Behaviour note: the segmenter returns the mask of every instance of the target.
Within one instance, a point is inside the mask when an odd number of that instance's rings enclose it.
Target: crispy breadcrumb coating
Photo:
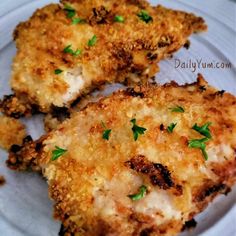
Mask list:
[[[41,112],[50,112],[53,106],[60,107],[69,107],[74,100],[105,83],[121,82],[130,83],[144,83],[158,71],[157,62],[169,56],[183,46],[192,33],[206,30],[207,28],[202,18],[186,12],[168,9],[159,5],[153,7],[147,2],[143,0],[130,1],[130,0],[111,1],[99,0],[72,0],[68,1],[61,1],[61,4],[50,4],[36,11],[28,21],[20,23],[15,30],[14,35],[17,51],[12,67],[11,87],[20,101],[23,96],[29,105],[37,105]],[[123,16],[124,22],[118,22],[114,20],[116,16]],[[12,104],[11,110],[16,114],[18,107]],[[2,105],[2,111],[8,114],[9,110]],[[147,21],[141,14],[146,14],[150,17]],[[72,24],[77,19],[81,19],[80,23]],[[30,109],[26,108],[25,113],[29,113]],[[19,114],[24,115],[23,108]]]
[[[140,86],[124,91],[119,91],[95,104],[91,104],[64,122],[55,130],[45,135],[35,142],[30,142],[19,151],[10,153],[7,163],[10,168],[21,170],[29,168],[42,172],[48,181],[50,197],[55,201],[54,217],[62,221],[63,225],[60,231],[60,235],[82,235],[87,236],[110,235],[128,236],[139,235],[160,236],[158,235],[172,236],[178,234],[186,221],[191,220],[197,213],[202,211],[214,197],[220,193],[227,193],[236,180],[236,99],[232,94],[220,92],[208,85],[200,74],[197,82],[193,84],[182,86],[172,83],[161,86],[154,85]],[[205,140],[205,149],[209,160],[205,160],[203,151],[199,148],[193,148],[189,147],[189,141],[195,139]],[[108,139],[104,138],[104,130],[111,130]],[[176,123],[175,127],[171,132],[167,129],[171,123]],[[199,132],[193,129],[194,124],[201,128]],[[135,142],[135,138],[138,132],[138,137]],[[211,137],[206,140],[206,136]]]
[[[1,115],[0,116],[0,147],[5,149],[8,150],[13,144],[22,145],[24,137],[26,136],[26,129],[24,125],[18,120],[8,117]]]

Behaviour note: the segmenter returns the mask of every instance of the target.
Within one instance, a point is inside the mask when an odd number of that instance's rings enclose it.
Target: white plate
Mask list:
[[[191,82],[195,80],[197,72],[201,72],[209,83],[217,88],[226,90],[236,95],[236,71],[235,67],[236,59],[236,35],[234,19],[235,15],[235,3],[228,1],[217,0],[203,1],[196,0],[192,1],[182,0],[178,0],[166,1],[162,0],[157,3],[174,8],[193,12],[204,17],[209,27],[209,32],[191,37],[191,46],[189,50],[181,49],[171,60],[167,60],[160,63],[161,71],[157,76],[161,84],[170,80],[175,80],[180,83]],[[52,204],[47,195],[47,185],[43,179],[39,175],[32,173],[17,173],[10,170],[5,167],[5,162],[7,155],[6,151],[0,150],[0,174],[5,176],[7,184],[0,188],[0,235],[7,236],[54,236],[58,235],[60,224],[52,219]],[[48,2],[54,2],[46,0],[34,1],[27,0],[15,1],[6,0],[0,3],[0,39],[0,97],[11,92],[8,84],[9,80],[11,62],[16,50],[11,38],[12,31],[18,22],[28,18],[35,9],[44,5]],[[229,236],[236,235],[236,208],[235,204],[236,200],[236,187],[228,196],[218,197],[210,207],[203,213],[197,217],[198,225],[193,231],[184,233],[183,235],[194,236],[198,235],[207,236]],[[201,60],[205,63],[231,63],[231,68],[210,68],[206,69],[202,68],[197,68],[194,74],[190,68],[175,68],[178,60],[188,63],[190,59],[194,62]],[[39,137],[43,132],[42,125],[42,117],[38,116],[24,121],[28,127],[28,132],[35,138]],[[8,11],[15,6],[21,6],[10,12]],[[22,6],[21,3],[31,2]],[[156,4],[157,1],[151,1]]]

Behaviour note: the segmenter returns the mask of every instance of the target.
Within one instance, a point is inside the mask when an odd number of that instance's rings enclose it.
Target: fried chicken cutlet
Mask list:
[[[198,81],[193,84],[182,86],[172,83],[162,86],[141,86],[123,91],[119,91],[95,104],[91,104],[64,122],[55,130],[43,136],[35,142],[30,141],[17,152],[11,152],[7,164],[12,169],[22,170],[30,168],[37,171],[41,171],[48,181],[50,197],[55,201],[54,215],[56,219],[61,220],[63,224],[59,235],[78,235],[95,236],[99,235],[140,236],[177,235],[186,221],[191,220],[197,213],[202,211],[217,194],[229,192],[236,179],[236,98],[232,95],[218,91],[207,84],[199,74]]]
[[[50,112],[53,107],[69,107],[71,103],[79,97],[90,92],[104,83],[122,82],[129,83],[144,83],[158,71],[157,62],[171,55],[185,44],[189,36],[194,32],[199,32],[207,29],[203,19],[192,14],[181,11],[172,10],[161,6],[152,7],[149,3],[143,0],[122,0],[118,2],[114,0],[69,0],[56,4],[50,4],[41,9],[37,10],[29,20],[18,25],[14,33],[14,39],[16,43],[17,51],[12,67],[11,86],[14,92],[14,96],[6,97],[1,104],[2,110],[5,114],[16,117],[32,113],[36,109],[42,112]]]

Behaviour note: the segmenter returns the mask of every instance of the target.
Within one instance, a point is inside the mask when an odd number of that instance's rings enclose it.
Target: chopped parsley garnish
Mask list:
[[[124,17],[120,15],[116,15],[114,18],[115,23],[116,22],[123,23],[124,21]]]
[[[178,123],[172,123],[167,127],[167,131],[170,133],[172,133],[174,129],[177,124]]]
[[[85,20],[78,17],[79,18],[73,18],[72,20],[72,24],[86,23],[85,22]]]
[[[210,139],[212,137],[210,132],[209,127],[211,124],[211,122],[208,122],[202,126],[198,126],[196,123],[192,128],[193,129],[206,137]]]
[[[57,146],[55,146],[56,149],[52,151],[52,155],[51,160],[53,161],[57,159],[61,156],[66,152],[67,152],[67,150],[59,147]]]
[[[104,129],[103,133],[102,138],[106,140],[110,140],[109,139],[111,133],[111,129],[107,129],[104,123],[105,122],[101,122]]]
[[[209,139],[208,138],[204,138],[202,139],[197,139],[189,140],[188,143],[188,147],[193,148],[197,148],[201,149],[203,155],[206,161],[208,159],[208,155],[206,151],[206,146],[205,142],[209,141]]]
[[[74,51],[71,47],[73,45],[68,45],[68,46],[64,48],[63,52],[66,53],[70,54],[74,56],[79,56],[77,55],[81,54],[81,50],[78,49]]]
[[[131,200],[136,201],[141,199],[146,195],[147,191],[147,187],[144,185],[142,185],[139,189],[138,193],[136,194],[128,195],[128,196]]]
[[[185,112],[184,108],[180,106],[175,106],[177,107],[170,108],[171,112],[175,112],[184,113]]]
[[[75,9],[68,5],[65,5],[64,7],[64,11],[66,11],[68,19],[69,18],[73,18],[76,14],[76,13]]]
[[[149,14],[147,11],[143,10],[141,10],[137,15],[140,19],[146,23],[150,23],[148,22],[153,21],[153,19]]]
[[[133,124],[133,126],[132,128],[134,140],[136,141],[138,138],[138,136],[144,134],[144,133],[146,130],[146,128],[138,126],[137,124],[136,126],[136,119],[133,119],[129,121]]]
[[[88,46],[94,46],[97,40],[97,38],[95,34],[91,39],[88,40]]]
[[[103,139],[108,140],[109,140],[110,132],[111,134],[111,129],[108,129],[103,131],[103,137],[102,135]]]
[[[59,69],[55,69],[54,73],[57,74],[59,74],[63,72],[63,70]]]

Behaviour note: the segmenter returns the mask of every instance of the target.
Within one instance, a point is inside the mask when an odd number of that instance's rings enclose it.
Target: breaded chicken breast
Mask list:
[[[192,33],[206,30],[206,26],[202,18],[186,12],[171,10],[161,6],[152,7],[144,0],[122,0],[118,2],[114,0],[70,0],[55,4],[50,4],[41,9],[37,10],[29,20],[18,25],[14,33],[14,39],[16,43],[17,51],[12,67],[11,86],[15,94],[15,97],[6,97],[1,105],[3,112],[9,115],[18,116],[30,114],[36,108],[42,112],[49,112],[54,107],[69,107],[74,100],[105,83],[119,82],[134,83],[144,83],[158,71],[157,62],[170,55],[184,45]]]
[[[48,181],[50,197],[55,201],[54,215],[56,219],[62,220],[63,225],[59,235],[84,235],[88,236],[107,235],[131,236],[138,235],[166,235],[177,235],[181,230],[185,222],[191,220],[198,212],[202,211],[213,198],[220,193],[227,193],[236,180],[236,98],[230,94],[219,91],[209,86],[199,74],[198,81],[193,84],[182,86],[172,83],[162,86],[140,86],[135,88],[117,92],[95,104],[91,104],[60,125],[56,130],[51,132],[34,142],[30,141],[17,152],[10,152],[7,163],[10,168],[21,170],[31,168],[42,172]]]

